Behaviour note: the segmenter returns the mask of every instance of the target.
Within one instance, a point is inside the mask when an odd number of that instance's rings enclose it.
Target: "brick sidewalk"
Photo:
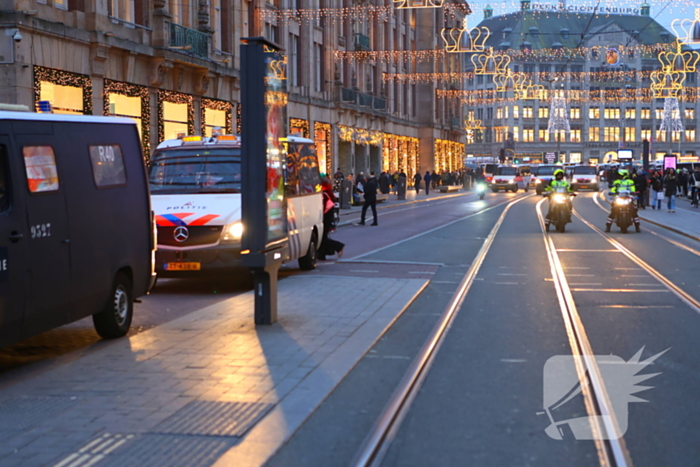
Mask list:
[[[178,467],[217,466],[262,465],[317,407],[428,282],[424,279],[347,277],[299,275],[282,280],[279,285],[280,320],[275,325],[255,328],[252,319],[253,298],[252,291],[200,310],[130,338],[116,341],[77,359],[6,388],[0,392],[0,466],[104,467],[133,465]]]
[[[696,238],[700,238],[700,211],[691,207],[689,203],[677,199],[676,204],[676,213],[671,213],[667,212],[666,202],[662,203],[661,210],[654,210],[649,207],[639,211],[640,218],[672,229],[687,234]]]

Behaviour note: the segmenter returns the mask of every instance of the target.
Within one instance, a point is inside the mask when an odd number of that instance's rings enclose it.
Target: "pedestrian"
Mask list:
[[[664,193],[668,200],[667,204],[668,212],[675,212],[675,205],[676,197],[678,186],[678,177],[674,168],[668,168],[663,180],[665,193]]]
[[[356,183],[362,185],[359,190],[363,190],[363,186],[366,180],[365,179],[364,172],[360,172],[356,179]]]
[[[376,203],[377,199],[376,194],[378,184],[373,172],[371,172],[369,180],[367,180],[365,184],[364,203],[362,208],[360,225],[365,225],[366,214],[368,207],[371,207],[374,220],[371,226],[378,226],[378,221]]]
[[[382,171],[379,177],[379,188],[381,193],[384,194],[389,194],[390,190],[390,178],[389,176],[386,172]]]
[[[323,196],[324,213],[323,218],[323,223],[324,229],[320,246],[318,252],[318,259],[323,260],[328,256],[337,254],[339,258],[342,257],[345,244],[329,237],[329,234],[336,229],[336,204],[337,200],[333,192],[333,188],[329,180],[323,177],[321,185]]]
[[[698,208],[699,201],[700,195],[700,166],[694,169],[694,171],[690,177],[691,190],[692,194],[692,201],[691,205],[696,208]]]
[[[439,173],[436,171],[434,171],[431,177],[432,182],[432,186],[434,190],[437,190],[439,185],[440,185],[440,181],[441,179]]]
[[[394,194],[398,194],[398,189],[399,175],[398,171],[394,171],[394,172],[391,178],[393,180],[391,181]]]
[[[334,176],[334,181],[343,180],[344,178],[343,171],[342,173],[340,166],[335,173]]]
[[[641,170],[636,172],[633,179],[635,186],[635,190],[638,194],[637,204],[639,209],[645,209],[645,205],[647,186],[646,174]]]
[[[426,195],[430,195],[429,194],[431,183],[432,178],[430,172],[428,171],[426,171],[426,173],[423,179],[425,183],[425,184]]]
[[[419,172],[416,172],[416,173],[413,178],[415,191],[418,193],[420,188],[420,185],[422,178]]]
[[[661,177],[659,173],[655,172],[651,179],[652,193],[652,199],[651,201],[652,209],[656,209],[661,210],[661,204],[663,200],[664,195],[663,188],[663,182]]]

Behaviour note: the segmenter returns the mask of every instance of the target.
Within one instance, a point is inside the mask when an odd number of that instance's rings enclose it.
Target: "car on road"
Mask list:
[[[139,132],[133,119],[112,117],[0,111],[0,347],[92,315],[96,332],[105,339],[126,336],[131,324],[135,299],[148,293],[155,278],[152,259],[155,251],[155,233]]]
[[[241,140],[237,135],[216,135],[210,137],[187,136],[162,142],[153,154],[149,166],[149,178],[158,233],[158,250],[156,256],[156,270],[159,277],[183,278],[190,277],[209,277],[229,273],[248,273],[241,259],[241,243],[244,227],[241,217]],[[284,262],[298,260],[301,270],[315,269],[317,252],[323,233],[323,207],[319,169],[313,140],[290,136],[284,140],[287,153],[287,164],[285,172],[285,190],[289,231],[289,253]]]
[[[554,171],[562,167],[558,165],[541,165],[537,167],[537,174],[533,177],[536,179],[535,182],[536,193],[539,195],[542,194],[545,188],[554,177]]]
[[[572,177],[571,184],[573,192],[585,189],[590,189],[595,191],[599,191],[599,181],[596,166],[581,166],[572,167]]]
[[[525,189],[526,191],[530,188],[521,174],[520,169],[516,166],[500,166],[496,167],[490,184],[491,190],[495,193],[502,189],[502,190],[516,192],[521,188]]]

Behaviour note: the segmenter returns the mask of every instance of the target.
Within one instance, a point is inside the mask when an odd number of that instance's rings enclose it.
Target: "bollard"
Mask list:
[[[397,199],[400,200],[406,200],[407,181],[406,177],[399,177],[397,187]]]
[[[340,209],[351,209],[352,194],[353,186],[352,182],[349,180],[342,180],[340,183]]]

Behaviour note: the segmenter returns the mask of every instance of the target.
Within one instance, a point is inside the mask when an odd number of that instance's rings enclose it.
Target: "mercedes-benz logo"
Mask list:
[[[186,241],[189,237],[189,230],[184,226],[177,226],[173,233],[174,240],[181,243]]]

